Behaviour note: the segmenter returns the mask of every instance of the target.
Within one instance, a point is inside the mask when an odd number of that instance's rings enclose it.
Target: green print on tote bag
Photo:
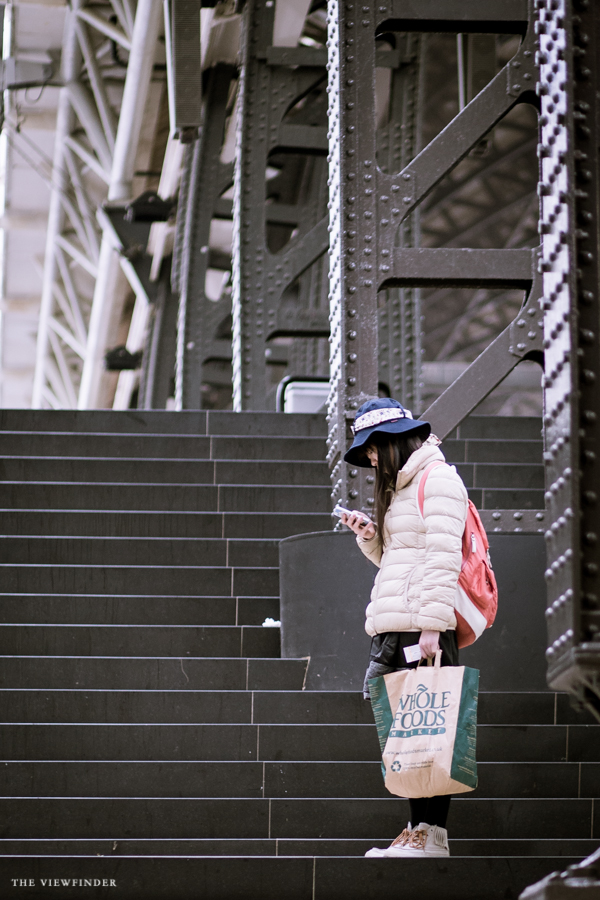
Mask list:
[[[466,667],[440,666],[441,652],[437,651],[435,665],[396,672],[369,680],[370,696],[382,754],[382,769],[386,787],[391,793],[405,797],[426,797],[465,792],[475,789],[477,785],[476,744],[476,724],[479,676],[478,670]]]

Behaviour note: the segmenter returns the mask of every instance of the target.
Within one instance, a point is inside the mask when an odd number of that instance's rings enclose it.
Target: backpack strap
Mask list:
[[[417,495],[417,506],[420,517],[424,522],[424,500],[425,486],[427,478],[432,469],[438,466],[446,464],[441,460],[436,460],[428,466],[425,469],[419,481]]]

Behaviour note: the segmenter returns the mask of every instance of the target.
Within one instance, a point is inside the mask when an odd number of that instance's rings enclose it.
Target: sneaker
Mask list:
[[[410,821],[407,826],[399,836],[395,838],[391,845],[387,848],[373,848],[365,853],[365,857],[374,858],[382,858],[388,855],[388,852],[394,848],[400,848],[405,846],[411,838],[412,830],[412,826]]]
[[[421,823],[410,832],[408,840],[396,846],[392,845],[382,852],[384,857],[416,858],[449,857],[448,835],[446,829],[435,825],[431,826],[426,823]]]

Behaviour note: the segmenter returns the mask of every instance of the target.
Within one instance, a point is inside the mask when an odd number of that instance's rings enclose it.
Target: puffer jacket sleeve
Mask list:
[[[455,593],[462,562],[462,539],[466,520],[468,497],[463,482],[452,466],[444,465],[433,468],[428,474],[424,492],[425,548],[425,564],[420,609],[416,625],[422,630],[432,630],[445,631],[454,618]]]
[[[378,567],[381,567],[381,561],[382,553],[377,540],[377,534],[369,540],[366,540],[357,535],[356,540],[359,547],[363,553],[372,563]]]

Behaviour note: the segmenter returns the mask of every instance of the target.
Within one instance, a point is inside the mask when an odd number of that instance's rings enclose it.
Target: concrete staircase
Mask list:
[[[0,694],[3,728],[0,774],[0,882],[3,896],[40,897],[46,893],[41,878],[108,880],[81,893],[87,897],[315,900],[438,897],[442,900],[511,900],[529,883],[595,850],[600,829],[594,798],[600,795],[600,728],[576,716],[565,697],[546,692],[481,694],[479,735],[480,787],[452,802],[450,861],[364,860],[365,849],[389,842],[407,822],[408,803],[388,795],[381,781],[378,744],[369,705],[356,693],[302,692],[306,661],[279,658],[279,629],[261,627],[266,617],[278,618],[278,540],[287,535],[330,528],[328,472],[324,463],[324,423],[320,417],[274,414],[192,413],[28,412],[0,412],[1,575]],[[456,462],[478,503],[539,509],[542,475],[539,421],[471,419],[443,446],[451,462]],[[79,897],[78,887],[56,886],[53,897]]]
[[[542,459],[541,420],[534,418],[483,417],[472,416],[467,419],[443,442],[442,449],[448,461],[454,463],[469,491],[470,498],[480,510],[495,510],[544,509],[544,473]]]

